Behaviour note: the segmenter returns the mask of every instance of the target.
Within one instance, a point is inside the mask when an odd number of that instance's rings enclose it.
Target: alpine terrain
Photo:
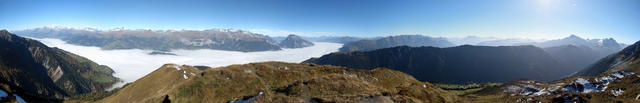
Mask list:
[[[5,30],[0,30],[0,89],[9,94],[15,94],[31,102],[53,102],[60,101],[74,95],[86,93],[101,92],[115,83],[121,81],[117,78],[111,75],[115,72],[107,66],[97,64],[85,58],[57,48],[50,48],[39,42],[28,38],[25,38],[12,34]]]

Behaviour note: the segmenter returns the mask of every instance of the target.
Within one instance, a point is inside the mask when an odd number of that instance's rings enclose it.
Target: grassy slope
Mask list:
[[[160,102],[167,94],[172,102],[225,102],[254,96],[260,92],[264,92],[264,96],[259,97],[256,102],[278,102],[291,101],[349,102],[373,100],[383,101],[410,102],[459,102],[459,98],[456,96],[436,87],[432,84],[418,81],[413,77],[400,72],[387,69],[377,69],[369,71],[348,69],[342,67],[308,64],[297,64],[274,62],[265,62],[263,63],[254,63],[242,65],[234,65],[225,67],[208,69],[203,71],[199,70],[190,66],[181,66],[179,70],[175,69],[172,64],[168,64],[122,89],[113,95],[97,102]],[[184,80],[183,76],[185,72],[189,78]]]
[[[82,77],[91,80],[96,83],[103,83],[112,84],[119,81],[119,79],[118,78],[111,75],[111,74],[115,72],[110,68],[109,67],[104,65],[100,65],[86,58],[69,52],[63,51],[62,52],[67,55],[68,55],[76,61],[80,63],[88,65],[89,68],[92,68],[93,71],[91,72],[83,72]]]

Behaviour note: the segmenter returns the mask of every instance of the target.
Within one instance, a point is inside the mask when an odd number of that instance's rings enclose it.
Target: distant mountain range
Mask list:
[[[511,38],[507,39],[501,39],[485,41],[480,42],[474,45],[485,46],[509,46],[526,45],[531,45],[535,43],[536,42],[535,40],[519,38]]]
[[[572,71],[577,71],[586,68],[589,64],[594,63],[599,59],[616,52],[622,49],[625,44],[622,44],[611,38],[601,39],[584,39],[575,35],[571,35],[561,39],[543,41],[527,39],[503,39],[487,37],[478,37],[472,36],[461,38],[448,38],[445,40],[440,39],[441,43],[439,44],[451,44],[446,41],[453,41],[457,44],[469,44],[483,46],[508,46],[531,45],[542,48],[560,63],[564,65],[564,69]],[[355,51],[366,51],[397,46],[405,45],[413,47],[428,46],[443,47],[443,45],[437,46],[438,42],[423,42],[426,41],[434,41],[429,39],[410,39],[419,37],[424,38],[429,38],[418,35],[411,35],[407,36],[394,36],[373,40],[364,40],[345,44],[340,50],[344,52]]]
[[[575,76],[589,76],[598,75],[604,73],[614,72],[621,71],[630,71],[638,73],[640,73],[640,41],[633,44],[614,54],[613,54],[601,59],[587,68],[576,73],[572,75]]]
[[[314,58],[304,61],[309,63],[324,64],[349,67],[349,68],[370,69],[379,67],[383,67],[401,71],[410,74],[420,80],[442,83],[454,83],[458,84],[470,82],[505,82],[525,78],[540,80],[553,80],[561,78],[575,71],[567,69],[565,65],[558,61],[551,55],[541,48],[530,46],[498,46],[500,47],[463,45],[461,46],[445,48],[429,47],[412,47],[404,46],[381,49],[363,52],[340,52],[328,54],[318,58]]]
[[[292,34],[291,34],[288,36],[282,41],[280,42],[279,46],[285,48],[300,48],[312,46],[314,45],[313,43],[306,40],[302,39],[302,37]]]
[[[398,46],[408,46],[417,47],[422,46],[445,47],[450,47],[455,45],[444,38],[434,38],[426,36],[418,35],[399,35],[397,36],[390,36],[372,40],[362,40],[348,43],[344,44],[342,48],[338,49],[343,52],[362,51],[369,51],[384,48],[386,48]]]
[[[433,38],[416,35],[393,36],[369,40],[365,39],[344,44],[358,49],[348,52],[337,52],[325,55],[319,58],[313,58],[301,63],[263,62],[212,68],[204,66],[194,66],[171,64],[166,64],[144,77],[122,87],[107,92],[103,90],[121,80],[112,76],[114,72],[109,67],[95,63],[83,57],[55,48],[50,48],[39,42],[28,38],[20,37],[0,29],[0,102],[14,102],[19,100],[18,96],[29,102],[104,102],[108,103],[127,102],[226,102],[233,103],[262,102],[379,102],[384,103],[403,102],[434,102],[441,103],[492,102],[500,103],[523,102],[637,102],[640,98],[640,75],[635,73],[640,73],[640,41],[619,51],[624,46],[612,39],[585,39],[575,36],[542,42],[534,42],[527,45],[513,46],[478,46],[466,45],[451,47],[438,47],[433,44],[455,45],[442,38]],[[266,40],[277,47],[297,48],[310,46],[314,44],[296,35],[291,35],[281,41]],[[470,82],[503,82],[503,84],[476,86],[472,89],[450,90],[441,89],[449,86],[453,87]],[[156,38],[148,35],[133,35],[142,30],[133,30],[131,34],[108,34],[110,38],[135,38]],[[156,55],[176,55],[161,51],[150,53]],[[66,34],[60,37],[79,38]],[[422,81],[438,82],[436,85]],[[99,37],[105,34],[90,34]],[[194,32],[180,31],[187,34]],[[572,73],[571,77],[565,77]]]
[[[360,37],[342,36],[320,36],[318,37],[302,37],[305,39],[310,41],[319,42],[327,42],[336,43],[345,44],[362,40],[369,39],[377,39],[381,37],[365,38]]]
[[[219,103],[247,103],[251,102],[260,103],[305,102],[311,103],[320,102],[343,102],[347,103],[374,102],[388,103],[393,102],[410,102],[414,103],[427,102],[461,102],[460,98],[437,87],[427,82],[421,82],[404,73],[384,68],[380,68],[367,71],[327,65],[301,64],[274,62],[263,62],[206,69],[202,70],[194,67],[185,65],[167,64],[138,80],[120,89],[113,94],[97,102],[113,103],[126,102],[169,102],[180,103],[195,102],[200,103],[204,102]]]
[[[456,45],[479,45],[479,43],[489,41],[497,40],[501,40],[500,38],[492,37],[485,37],[471,36],[467,36],[465,37],[453,37],[447,38],[448,41],[454,43]]]
[[[564,69],[574,72],[581,70],[587,67],[591,64],[602,58],[607,56],[609,54],[605,54],[598,51],[592,48],[584,46],[566,45],[562,46],[559,46],[544,48],[543,49],[552,56],[559,62],[565,65],[566,65]]]
[[[168,51],[174,49],[212,49],[219,50],[242,51],[250,52],[253,51],[259,51],[280,50],[278,43],[267,36],[246,31],[229,29],[214,29],[198,31],[196,30],[149,30],[139,29],[133,30],[122,28],[109,30],[85,29],[79,29],[63,27],[44,27],[18,31],[15,31],[16,34],[24,36],[40,38],[56,38],[61,39],[71,44],[90,46],[97,46],[103,49],[147,49],[164,51]]]
[[[111,86],[121,80],[111,75],[115,72],[109,67],[95,63],[86,58],[74,54],[57,48],[50,48],[43,44],[35,40],[25,38],[12,34],[5,30],[0,30],[0,75],[0,89],[11,94],[16,94],[23,98],[30,100],[30,102],[56,102],[71,96],[85,93],[100,92]]]

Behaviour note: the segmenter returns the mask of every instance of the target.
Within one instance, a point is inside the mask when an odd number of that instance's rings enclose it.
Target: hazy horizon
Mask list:
[[[640,1],[634,0],[609,0],[605,1],[591,0],[524,0],[520,1],[504,0],[472,1],[361,1],[357,0],[349,1],[316,0],[306,1],[287,0],[265,1],[224,0],[218,1],[148,1],[144,0],[128,1],[115,0],[95,1],[70,0],[33,2],[29,1],[0,0],[0,13],[10,16],[0,17],[0,29],[17,30],[34,28],[49,25],[55,25],[78,28],[89,27],[101,29],[111,29],[119,27],[124,27],[134,29],[179,29],[199,30],[215,28],[222,28],[239,29],[272,36],[284,36],[290,34],[296,34],[304,36],[344,36],[369,37],[411,34],[418,34],[435,37],[463,37],[467,36],[513,38],[548,39],[558,39],[574,34],[584,38],[613,38],[624,43],[633,43],[640,39],[637,33],[640,33],[640,20],[639,5]]]
[[[589,38],[584,36],[584,34],[567,34],[563,36],[561,34],[559,37],[549,38],[540,38],[518,37],[500,37],[488,35],[472,35],[450,36],[434,36],[422,34],[391,34],[387,35],[378,36],[372,35],[368,36],[354,35],[303,35],[301,36],[308,37],[338,37],[345,36],[354,37],[369,38],[382,37],[402,35],[420,35],[433,37],[438,38],[447,38],[451,42],[456,42],[450,39],[462,39],[471,37],[472,38],[474,37],[487,39],[486,41],[496,40],[515,39],[526,39],[538,42],[541,42],[549,40],[553,40],[562,39],[570,36],[575,35],[584,39],[601,39],[612,38],[616,40],[620,43],[628,44],[632,44],[638,41],[627,42],[621,41],[619,39],[611,37],[595,38]],[[92,27],[71,27],[56,25],[49,25],[45,26],[15,30],[8,30],[12,32],[15,31],[29,30],[39,28],[51,28],[66,29],[87,30],[91,30],[106,31],[122,29],[129,30],[152,30],[156,31],[181,30],[188,30],[199,31],[217,29],[243,30],[244,29],[224,28],[219,28],[197,29],[153,29],[149,28],[145,29],[136,29],[123,27],[119,27],[107,29],[96,28]],[[244,30],[251,32],[266,35],[272,37],[285,37],[290,34],[277,35],[270,34],[266,34],[249,30]],[[295,33],[289,33],[291,34],[300,35]]]

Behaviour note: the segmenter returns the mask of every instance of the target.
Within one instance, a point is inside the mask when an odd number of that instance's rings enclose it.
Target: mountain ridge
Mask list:
[[[640,67],[640,66],[637,62],[639,61],[640,53],[640,41],[637,42],[631,45],[616,53],[609,55],[606,57],[601,59],[597,62],[582,70],[577,72],[571,76],[590,76],[608,72],[613,72],[625,70],[627,71],[640,72],[640,69],[637,68]]]
[[[373,40],[361,40],[344,44],[342,48],[338,50],[342,52],[363,51],[369,51],[384,48],[386,48],[398,46],[403,46],[403,45],[415,47],[424,46],[445,47],[454,46],[454,44],[450,42],[443,38],[433,38],[428,36],[418,35],[399,35],[395,36],[389,36]]]
[[[228,102],[238,100],[245,100],[245,98],[256,98],[252,101],[259,102],[361,102],[368,101],[391,102],[450,102],[461,101],[458,97],[434,86],[430,83],[417,81],[412,77],[401,72],[390,70],[391,69],[358,70],[326,65],[319,65],[302,63],[260,62],[199,70],[193,67],[185,65],[166,64],[155,71],[123,88],[113,95],[97,102],[159,102],[165,100],[173,102]],[[161,80],[165,82],[154,82]]]
[[[428,47],[417,47],[401,46],[364,52],[359,51],[353,52],[339,52],[328,54],[318,58],[309,59],[303,62],[309,63],[326,64],[367,70],[378,67],[384,67],[408,73],[420,80],[441,83],[451,83],[458,84],[470,82],[505,82],[524,78],[528,78],[540,80],[551,80],[558,79],[573,72],[565,69],[559,62],[541,48],[533,46],[498,46],[500,47],[463,45],[459,46],[446,48]]]
[[[173,49],[212,49],[219,50],[242,51],[248,52],[255,51],[262,51],[279,50],[281,49],[274,40],[265,35],[253,33],[244,30],[226,29],[191,30],[161,30],[139,29],[134,30],[122,28],[123,29],[102,30],[84,29],[80,29],[61,27],[43,27],[38,28],[15,31],[18,35],[40,38],[57,38],[72,44],[87,46],[97,46],[107,50],[114,49],[149,49],[154,50],[169,51]]]
[[[50,48],[43,44],[35,40],[25,38],[12,34],[5,30],[0,30],[0,50],[1,48],[0,57],[0,78],[1,84],[9,87],[9,91],[18,90],[16,93],[27,98],[37,98],[56,101],[72,95],[102,91],[113,84],[120,81],[120,80],[112,75],[114,72],[109,67],[95,63],[85,58],[57,48]]]

